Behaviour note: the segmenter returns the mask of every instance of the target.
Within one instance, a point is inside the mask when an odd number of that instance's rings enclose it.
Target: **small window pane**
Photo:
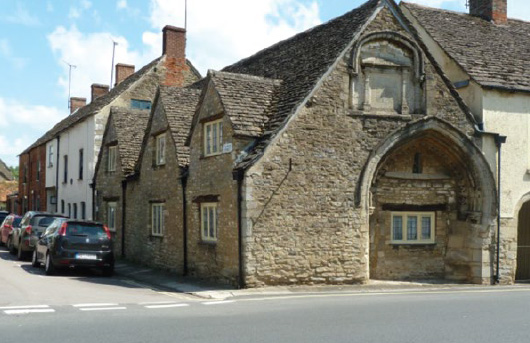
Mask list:
[[[210,238],[214,238],[215,236],[214,232],[215,226],[215,218],[214,209],[215,208],[211,207],[209,209],[209,236]]]
[[[415,216],[409,216],[407,222],[407,240],[417,240],[417,217]]]
[[[429,216],[423,216],[422,219],[422,235],[421,239],[431,239],[431,217]]]
[[[212,127],[213,141],[212,145],[212,149],[213,153],[216,153],[217,151],[218,146],[217,141],[217,129],[218,125],[217,124],[213,124]]]
[[[211,125],[207,125],[206,128],[206,141],[207,145],[206,150],[206,154],[210,154],[211,152]]]
[[[208,211],[204,210],[203,211],[203,236],[206,237],[208,236]]]
[[[402,220],[402,216],[394,216],[393,219],[393,240],[401,240],[403,239]]]

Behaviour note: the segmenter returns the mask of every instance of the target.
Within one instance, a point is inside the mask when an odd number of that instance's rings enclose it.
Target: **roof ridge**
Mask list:
[[[248,80],[264,82],[270,83],[277,84],[281,83],[281,79],[270,78],[262,76],[247,74],[230,72],[226,71],[218,71],[210,69],[208,71],[208,75],[211,75],[215,77],[216,75],[227,76],[231,77],[235,79],[244,80]]]
[[[296,34],[283,40],[277,42],[267,47],[260,50],[255,53],[232,64],[224,67],[221,71],[223,71],[228,68],[232,68],[245,62],[253,59],[273,49],[283,45],[307,35],[315,31],[317,31],[349,15],[353,12],[356,12],[370,6],[374,3],[378,3],[383,0],[369,0],[360,6],[349,11],[340,16],[331,19],[325,22],[312,27]]]

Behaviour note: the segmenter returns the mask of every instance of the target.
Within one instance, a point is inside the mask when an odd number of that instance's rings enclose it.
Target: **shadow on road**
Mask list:
[[[43,266],[36,268],[31,266],[31,262],[27,260],[19,261],[16,256],[9,253],[5,246],[1,246],[0,249],[0,261],[7,261],[20,264],[20,268],[29,274],[40,276],[44,276],[52,278],[59,278],[64,277],[84,282],[132,289],[135,288],[146,288],[145,285],[141,285],[130,281],[130,280],[117,276],[107,277],[109,276],[103,276],[101,272],[98,270],[90,268],[71,268],[57,269],[55,276],[46,276]]]

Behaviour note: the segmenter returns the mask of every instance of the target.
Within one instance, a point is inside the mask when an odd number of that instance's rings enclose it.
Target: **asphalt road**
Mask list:
[[[41,269],[34,271],[27,262],[18,263],[0,247],[0,342],[140,342],[362,342],[481,342],[530,342],[530,287],[508,288],[494,287],[428,291],[395,291],[383,293],[329,293],[239,297],[226,301],[209,301],[180,294],[163,292],[143,287],[120,277],[105,278],[93,273],[66,273],[57,277],[46,277]]]

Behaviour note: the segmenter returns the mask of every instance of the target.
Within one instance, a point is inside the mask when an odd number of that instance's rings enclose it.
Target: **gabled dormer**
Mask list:
[[[226,154],[230,154],[234,160],[243,152],[247,146],[267,133],[271,113],[275,108],[274,96],[278,93],[281,82],[276,80],[241,74],[213,71],[209,71],[193,121],[187,143],[200,159]]]

